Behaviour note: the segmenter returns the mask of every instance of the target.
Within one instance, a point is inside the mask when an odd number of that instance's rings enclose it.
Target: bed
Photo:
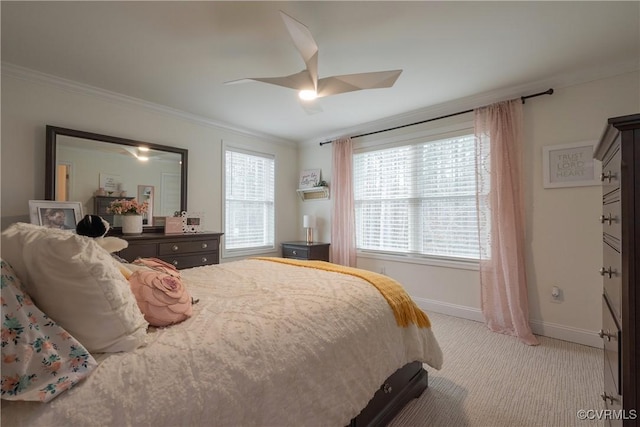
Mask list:
[[[424,364],[439,370],[443,356],[429,324],[399,318],[398,309],[363,270],[334,271],[333,265],[292,265],[279,258],[249,259],[180,271],[181,280],[195,302],[190,318],[165,328],[148,327],[131,308],[130,297],[109,254],[88,238],[23,224],[3,232],[3,305],[8,282],[17,283],[34,298],[29,310],[38,307],[81,344],[119,326],[97,328],[99,333],[77,330],[79,322],[84,328],[93,319],[63,319],[68,311],[58,314],[46,294],[52,291],[51,267],[64,276],[56,286],[66,286],[71,280],[69,271],[86,268],[92,278],[101,278],[100,292],[106,283],[120,282],[108,296],[129,316],[133,326],[115,332],[119,341],[93,342],[86,346],[95,365],[70,388],[45,402],[6,399],[3,384],[2,424],[9,426],[97,425],[114,426],[305,426],[385,425],[405,404],[428,387]],[[85,287],[74,287],[66,297],[57,290],[58,299],[75,299]],[[402,302],[407,306],[429,319],[409,300]],[[95,294],[90,301],[74,306],[78,311],[96,299]],[[87,317],[99,311],[94,307],[85,308]],[[47,279],[47,286],[38,286],[35,281]]]

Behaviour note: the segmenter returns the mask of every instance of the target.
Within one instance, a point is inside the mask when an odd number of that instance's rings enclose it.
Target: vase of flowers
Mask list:
[[[139,203],[136,199],[119,199],[111,202],[107,210],[108,213],[121,216],[122,232],[124,234],[141,234],[143,226],[143,215],[148,211],[148,202]]]

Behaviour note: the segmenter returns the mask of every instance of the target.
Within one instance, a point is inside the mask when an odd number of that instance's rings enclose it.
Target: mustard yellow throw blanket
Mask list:
[[[402,327],[406,327],[412,324],[422,327],[429,328],[431,325],[428,317],[414,302],[399,283],[393,279],[384,275],[356,268],[344,266],[323,261],[314,260],[310,261],[280,258],[274,257],[256,257],[255,259],[317,269],[351,275],[362,279],[373,285],[382,295],[386,299],[394,314],[397,324]]]

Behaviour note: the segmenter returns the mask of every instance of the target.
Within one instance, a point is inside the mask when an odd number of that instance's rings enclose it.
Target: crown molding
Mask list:
[[[613,64],[607,64],[575,72],[562,74],[549,78],[525,84],[490,91],[427,107],[378,120],[343,129],[330,135],[320,136],[303,141],[301,145],[317,144],[321,142],[333,140],[350,135],[355,135],[404,125],[415,122],[477,108],[494,103],[544,91],[550,88],[559,89],[638,71],[640,70],[640,63],[634,58],[629,60]]]
[[[271,135],[254,131],[244,128],[237,127],[227,123],[217,121],[212,119],[137,98],[67,79],[10,63],[2,62],[1,67],[2,76],[14,78],[36,83],[51,85],[63,90],[101,98],[134,106],[181,119],[216,129],[230,132],[243,136],[255,137],[267,142],[297,148],[298,144],[294,141],[278,138]]]

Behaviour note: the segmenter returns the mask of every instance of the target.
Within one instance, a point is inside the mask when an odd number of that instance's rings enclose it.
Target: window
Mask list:
[[[257,153],[230,147],[225,147],[225,224],[224,249],[226,254],[240,255],[241,253],[269,251],[274,249],[275,221],[274,207],[275,179],[275,161],[273,155]]]
[[[356,246],[360,250],[410,255],[475,260],[479,258],[476,195],[475,146],[474,135],[464,135],[456,137],[364,152],[354,153],[354,194],[356,210]]]

